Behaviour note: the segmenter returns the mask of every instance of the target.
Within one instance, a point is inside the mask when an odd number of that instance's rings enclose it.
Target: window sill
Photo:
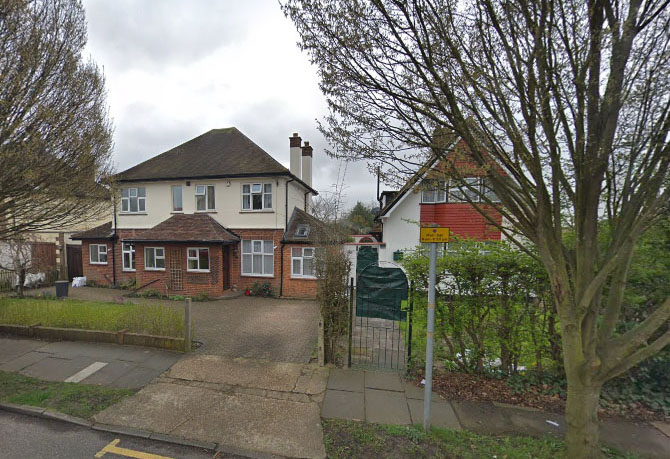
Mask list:
[[[273,209],[264,209],[262,210],[242,210],[238,212],[240,213],[273,213],[276,211]]]
[[[215,210],[196,210],[195,213],[201,214],[205,214],[216,213],[218,212]]]
[[[249,277],[268,278],[274,278],[274,274],[270,275],[260,274],[241,274],[242,277]]]
[[[122,269],[122,272],[136,272],[136,269]]]
[[[120,212],[119,215],[126,216],[147,215],[149,214],[146,212]]]
[[[89,264],[94,265],[108,265],[108,262],[90,262],[89,260]]]
[[[187,269],[186,272],[191,273],[209,273],[212,271],[208,270],[195,270]]]
[[[307,276],[293,275],[292,273],[291,278],[291,279],[300,280],[317,280],[317,277],[313,276]]]
[[[149,268],[145,267],[144,270],[147,271],[165,271],[165,268]]]
[[[183,211],[172,211],[169,213],[174,214],[182,214],[185,212]]]

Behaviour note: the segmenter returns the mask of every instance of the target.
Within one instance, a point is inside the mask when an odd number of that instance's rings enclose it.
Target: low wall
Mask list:
[[[178,351],[183,351],[185,346],[184,338],[180,338],[130,333],[126,330],[122,330],[117,332],[110,331],[77,329],[67,328],[45,327],[38,324],[30,326],[0,324],[0,333],[41,339],[53,341],[81,341],[101,343],[110,343],[124,345],[132,345],[150,347]]]

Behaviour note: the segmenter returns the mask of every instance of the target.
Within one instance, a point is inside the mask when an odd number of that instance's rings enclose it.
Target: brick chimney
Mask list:
[[[293,133],[293,136],[289,138],[290,142],[290,172],[297,177],[301,179],[301,144],[302,140],[297,133]]]
[[[302,150],[302,179],[308,186],[312,187],[312,164],[313,148],[310,146],[308,141],[305,141]]]

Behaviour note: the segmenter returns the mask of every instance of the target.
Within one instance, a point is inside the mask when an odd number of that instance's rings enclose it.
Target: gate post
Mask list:
[[[406,369],[409,374],[412,355],[412,331],[413,309],[413,298],[414,290],[413,288],[414,284],[413,280],[410,284],[409,301],[409,307],[408,330],[408,335],[407,358],[407,362]]]
[[[352,343],[353,335],[352,337],[353,327],[353,323],[352,323],[354,319],[353,314],[353,300],[354,282],[354,278],[352,277],[350,278],[349,297],[349,316],[348,339],[348,368],[351,368],[352,364]]]

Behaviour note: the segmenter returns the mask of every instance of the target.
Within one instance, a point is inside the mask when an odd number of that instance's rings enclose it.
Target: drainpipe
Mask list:
[[[113,213],[114,211],[113,220],[113,224],[112,247],[112,256],[113,278],[113,284],[115,287],[117,283],[116,278],[116,273],[115,250],[115,244],[117,236],[117,227],[116,204],[115,193],[113,190]]]
[[[284,248],[285,244],[282,237],[280,259],[280,292],[279,297],[283,296],[284,264],[284,256],[283,258]],[[289,183],[293,182],[295,179],[291,179],[286,182],[285,187],[286,187],[285,194],[285,221],[284,234],[286,233],[288,224],[288,192],[289,186],[288,188]]]

